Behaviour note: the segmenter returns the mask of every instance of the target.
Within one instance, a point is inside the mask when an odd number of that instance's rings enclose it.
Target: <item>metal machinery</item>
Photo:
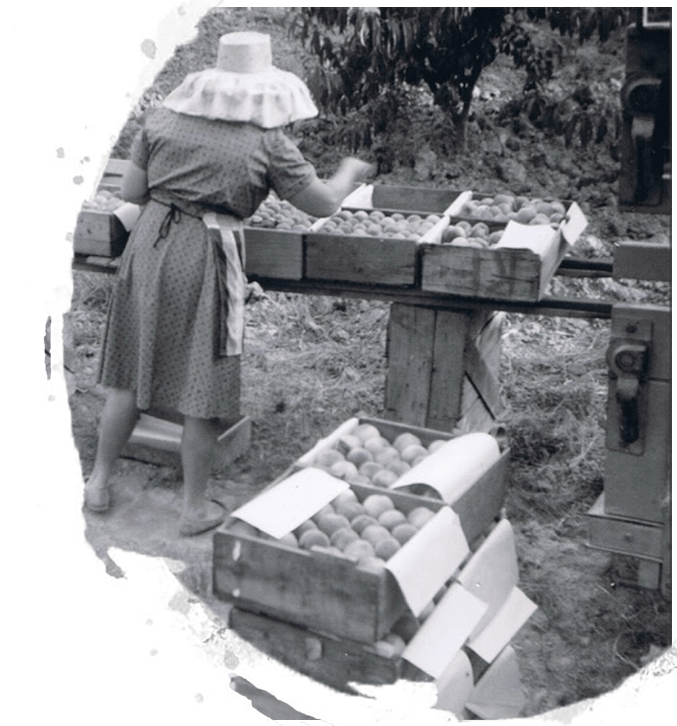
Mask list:
[[[638,565],[633,584],[660,589],[666,597],[671,597],[671,483],[670,476],[671,420],[671,315],[669,307],[617,304],[612,307],[610,343],[607,352],[609,379],[604,493],[590,511],[589,544],[628,556]],[[622,211],[668,215],[671,210],[671,135],[670,110],[671,66],[671,8],[640,8],[636,22],[627,29],[626,80],[621,92],[623,117],[619,205]],[[658,281],[671,281],[671,246],[637,242],[621,242],[617,248],[613,264],[613,277]]]

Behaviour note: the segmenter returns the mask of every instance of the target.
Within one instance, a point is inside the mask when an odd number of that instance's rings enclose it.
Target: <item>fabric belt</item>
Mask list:
[[[245,257],[243,226],[242,220],[232,215],[216,211],[202,205],[173,198],[169,195],[151,192],[151,200],[170,208],[161,225],[154,246],[167,237],[172,223],[180,223],[182,214],[201,219],[206,227],[212,254],[209,259],[215,267],[218,305],[218,357],[242,355],[244,332],[244,310],[247,280],[244,273]]]

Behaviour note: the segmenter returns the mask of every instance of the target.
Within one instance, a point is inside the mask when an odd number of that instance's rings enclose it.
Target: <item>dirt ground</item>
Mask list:
[[[666,649],[671,641],[671,605],[657,593],[618,585],[630,564],[587,547],[584,515],[603,487],[604,412],[607,375],[604,360],[609,321],[556,320],[510,315],[504,342],[503,382],[508,427],[514,452],[506,511],[516,530],[521,587],[540,607],[513,641],[519,662],[526,700],[523,716],[534,715],[608,692]],[[224,471],[215,471],[210,492],[233,509],[259,491],[322,436],[359,411],[372,416],[382,415],[386,306],[378,303],[272,295],[250,307],[242,410],[253,419],[251,450]],[[498,168],[487,165],[501,133],[517,137],[510,157],[528,171],[530,190],[579,199],[591,222],[578,251],[589,256],[606,255],[619,238],[665,240],[670,233],[667,222],[639,215],[621,215],[611,202],[615,182],[603,180],[611,160],[572,150],[533,134],[521,139],[510,130],[496,128],[496,134],[471,135],[471,158],[486,159],[475,166],[458,159],[438,159],[428,178],[420,180],[420,169],[398,168],[382,180],[461,188],[499,189],[506,184]],[[182,583],[225,620],[228,608],[211,593],[211,533],[190,539],[176,536],[182,484],[178,468],[122,459],[113,480],[114,506],[104,516],[84,512],[87,539],[114,577],[120,574],[106,553],[109,546],[185,562]],[[85,475],[91,468],[104,392],[95,382],[99,343],[110,282],[84,273],[76,275],[74,304],[66,326],[74,352],[75,389],[70,398],[73,431]],[[300,72],[300,58],[271,9],[223,11],[227,28],[253,27],[273,34],[275,53],[284,68]],[[514,90],[516,75],[500,64],[485,72],[476,121],[486,123],[492,107]],[[664,303],[670,292],[661,287],[621,289],[602,283],[584,283],[573,291],[596,296]],[[175,76],[199,60],[193,51],[177,54],[153,87],[165,92]],[[615,53],[597,56],[586,51],[582,61],[613,78],[622,62]],[[307,139],[305,152],[315,154],[319,169],[330,166],[337,150],[330,154]],[[118,151],[128,147],[132,122],[118,142]],[[554,282],[558,293],[576,288],[576,283]],[[556,164],[543,165],[547,156],[558,159]]]

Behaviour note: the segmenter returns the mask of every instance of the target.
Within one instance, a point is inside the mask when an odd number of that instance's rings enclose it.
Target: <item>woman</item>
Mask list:
[[[177,410],[184,418],[181,452],[184,481],[180,533],[189,537],[219,525],[226,518],[222,505],[205,497],[218,433],[215,420],[238,418],[240,363],[243,328],[242,220],[252,215],[271,190],[301,210],[318,217],[331,215],[370,166],[358,159],[344,159],[333,178],[324,183],[282,130],[285,125],[318,114],[307,88],[296,76],[273,67],[270,37],[256,33],[230,33],[221,37],[216,68],[190,74],[149,118],[132,145],[130,169],[123,179],[121,194],[125,200],[145,205],[124,252],[111,301],[98,380],[111,389],[102,414],[95,465],[85,485],[85,506],[99,513],[110,508],[109,479],[114,465],[135,426],[140,409],[159,408]]]

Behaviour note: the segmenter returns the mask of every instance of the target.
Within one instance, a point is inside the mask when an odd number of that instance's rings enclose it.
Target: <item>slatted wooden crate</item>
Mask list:
[[[387,347],[388,366],[385,407],[387,417],[411,425],[443,431],[459,428],[465,431],[491,431],[500,417],[502,409],[499,380],[501,343],[504,314],[493,311],[455,312],[396,303],[391,306]]]
[[[128,233],[119,218],[112,213],[95,210],[82,210],[78,215],[74,236],[74,250],[76,254],[101,256],[106,257],[116,257],[122,254],[128,237]]]
[[[542,299],[555,272],[569,249],[588,224],[577,203],[568,205],[566,216],[556,229],[546,224],[534,226],[518,224],[512,220],[506,229],[520,233],[526,238],[537,233],[539,238],[534,245],[514,248],[502,246],[503,242],[484,248],[461,246],[434,241],[427,241],[421,245],[421,289],[480,299],[536,302]],[[497,221],[459,216],[463,194],[445,211],[450,223],[464,219],[475,222],[483,221],[491,226]]]
[[[388,633],[393,625],[406,611],[407,605],[393,576],[386,568],[376,571],[356,565],[353,561],[332,554],[289,547],[272,540],[230,531],[237,520],[230,518],[214,535],[213,589],[217,596],[247,610],[269,615],[290,623],[305,626],[317,632],[363,643],[374,643]],[[442,502],[395,492],[388,492],[396,507],[406,513],[421,505],[436,511],[443,507]],[[353,489],[360,500],[373,493],[383,493],[382,489],[354,485]]]

